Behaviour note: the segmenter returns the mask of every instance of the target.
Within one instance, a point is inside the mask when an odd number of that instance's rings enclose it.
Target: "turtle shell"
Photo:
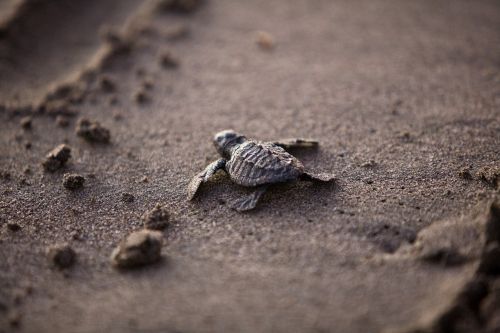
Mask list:
[[[231,158],[226,165],[226,169],[233,181],[242,186],[254,186],[295,180],[304,173],[304,167],[300,161],[280,147],[272,143],[261,142],[257,142],[249,140],[239,145],[231,154]]]

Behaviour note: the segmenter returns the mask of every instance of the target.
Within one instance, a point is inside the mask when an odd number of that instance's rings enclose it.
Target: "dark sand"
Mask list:
[[[183,14],[157,11],[149,1],[140,7],[137,1],[61,1],[38,1],[36,7],[11,7],[20,1],[1,2],[0,80],[0,332],[408,332],[418,328],[431,332],[493,332],[499,321],[500,284],[491,268],[476,273],[486,241],[496,244],[495,232],[485,232],[490,203],[499,192],[495,176],[500,164],[500,7],[497,1],[257,1],[208,0],[193,13]],[[298,136],[316,138],[322,143],[318,152],[297,151],[297,155],[311,170],[334,172],[339,180],[334,186],[301,183],[279,186],[267,193],[255,211],[241,215],[228,208],[228,202],[246,193],[221,173],[205,186],[195,202],[186,202],[186,186],[192,176],[218,157],[210,139],[215,132],[229,127],[261,140]],[[142,215],[159,204],[168,208],[171,216],[164,232],[163,261],[130,272],[113,269],[109,257],[114,247],[131,232],[143,228]],[[78,256],[72,268],[55,269],[45,255],[48,246],[68,242]],[[98,122],[111,133],[110,143],[88,141],[74,133],[77,121],[82,117]],[[71,147],[71,157],[62,169],[47,174],[40,165],[47,153],[62,142]],[[62,186],[64,172],[85,176],[84,187],[72,192]],[[256,45],[257,31],[267,31],[275,43],[270,49]],[[59,126],[55,114],[68,114],[69,127]],[[178,60],[177,66],[164,66],[165,53]],[[31,114],[31,128],[22,128],[20,120]],[[491,171],[490,181],[481,180],[482,167]],[[490,226],[500,222],[490,215]]]

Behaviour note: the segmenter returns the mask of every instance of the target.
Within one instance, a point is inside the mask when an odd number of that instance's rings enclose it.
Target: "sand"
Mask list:
[[[190,11],[178,10],[180,4],[158,6],[155,1],[38,1],[33,4],[12,0],[0,4],[0,311],[0,332],[417,332],[493,332],[498,326],[498,274],[491,259],[498,250],[496,207],[490,205],[498,196],[498,170],[500,163],[500,66],[500,7],[496,1],[282,1],[205,0]],[[186,201],[186,188],[191,178],[219,156],[210,141],[215,132],[230,128],[260,140],[301,137],[319,140],[319,149],[297,151],[296,155],[312,172],[334,172],[338,179],[333,186],[302,182],[277,186],[266,193],[256,210],[242,215],[229,208],[229,202],[247,193],[221,173],[205,184],[194,202]],[[169,222],[164,234],[160,262],[128,271],[115,269],[109,259],[113,249],[131,233],[144,229],[143,215],[158,205],[168,210]],[[46,249],[57,244],[69,244],[78,258],[71,267],[56,270],[47,259]],[[105,144],[76,135],[77,121],[83,118],[99,124],[108,134]],[[62,143],[71,147],[71,158],[51,173],[41,166],[49,152]],[[65,172],[84,176],[86,185],[74,192],[62,186]],[[263,47],[256,39],[260,31],[272,39],[272,47]],[[20,124],[30,116],[30,127]]]

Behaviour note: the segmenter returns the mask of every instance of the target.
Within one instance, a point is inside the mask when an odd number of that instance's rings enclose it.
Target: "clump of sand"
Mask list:
[[[162,238],[162,232],[146,230],[142,230],[131,233],[113,250],[111,257],[111,261],[114,266],[118,268],[134,268],[154,263],[160,260],[161,256]]]

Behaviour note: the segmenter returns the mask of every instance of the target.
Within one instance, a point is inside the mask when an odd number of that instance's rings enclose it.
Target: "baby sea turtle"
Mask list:
[[[205,170],[196,175],[188,185],[188,200],[193,199],[200,185],[205,182],[219,170],[224,170],[235,183],[247,187],[256,187],[255,191],[249,195],[233,202],[231,207],[240,212],[253,209],[260,198],[271,184],[300,180],[327,182],[334,181],[334,176],[330,174],[314,174],[306,171],[302,163],[284,149],[309,147],[313,148],[319,146],[317,141],[298,139],[288,139],[275,142],[262,142],[249,139],[231,130],[226,130],[215,134],[214,143],[218,152],[223,157],[208,165]]]

